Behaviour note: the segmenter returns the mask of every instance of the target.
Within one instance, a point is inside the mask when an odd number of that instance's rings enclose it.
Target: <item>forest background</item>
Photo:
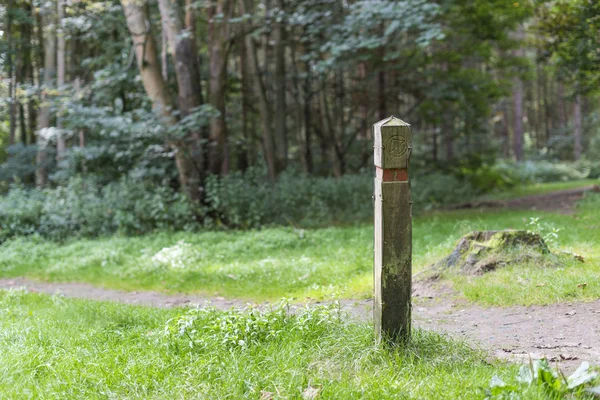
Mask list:
[[[1,0],[0,75],[0,241],[15,236],[35,234],[55,238],[123,233],[137,234],[159,229],[197,230],[203,227],[253,228],[271,224],[312,226],[368,220],[372,214],[372,123],[394,114],[413,126],[412,186],[416,212],[466,200],[524,183],[566,181],[600,177],[600,4],[591,0],[437,0],[213,0],[101,1],[81,0]]]

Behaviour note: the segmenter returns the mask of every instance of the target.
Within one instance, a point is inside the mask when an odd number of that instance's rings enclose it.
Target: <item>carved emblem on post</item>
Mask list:
[[[398,118],[392,116],[373,125],[374,143],[374,162],[376,169],[374,189],[374,327],[377,340],[384,338],[393,341],[409,340],[411,327],[412,234],[412,205],[408,169],[411,151],[411,134],[410,125]]]

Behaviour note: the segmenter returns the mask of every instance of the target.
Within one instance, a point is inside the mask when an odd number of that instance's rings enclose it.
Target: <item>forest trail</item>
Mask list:
[[[597,185],[570,189],[562,190],[536,195],[532,195],[506,200],[484,200],[458,204],[449,208],[452,209],[489,208],[505,208],[513,210],[527,210],[553,212],[561,214],[574,214],[576,202],[582,198],[587,191],[596,191],[600,190]]]
[[[564,303],[544,306],[483,307],[471,304],[457,297],[451,288],[443,285],[417,281],[414,285],[413,319],[416,327],[443,332],[486,350],[491,356],[512,361],[523,362],[544,357],[553,362],[558,362],[565,371],[572,371],[584,360],[600,366],[600,301]],[[189,306],[210,304],[218,309],[243,308],[252,302],[236,299],[227,299],[220,297],[206,297],[191,295],[171,295],[155,292],[126,292],[101,288],[81,283],[53,283],[32,281],[22,278],[0,279],[0,289],[24,288],[31,292],[63,295],[67,297],[106,301],[115,301],[128,304],[161,307]],[[368,321],[372,318],[372,299],[364,300],[341,300],[341,307],[359,320]],[[268,303],[259,303],[258,306],[268,306]]]
[[[588,186],[580,188],[555,191],[544,194],[527,196],[504,201],[504,206],[510,209],[521,209],[554,212],[565,214],[572,214],[575,210],[575,203],[583,197],[585,192],[594,190],[598,190],[598,186]]]

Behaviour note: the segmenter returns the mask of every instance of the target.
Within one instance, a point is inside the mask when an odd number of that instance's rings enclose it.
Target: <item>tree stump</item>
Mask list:
[[[551,258],[552,254],[544,240],[539,234],[533,232],[521,230],[503,230],[501,231],[477,231],[469,234],[460,239],[457,245],[449,255],[432,266],[432,269],[435,273],[434,278],[448,270],[456,271],[466,275],[479,275],[496,269],[503,266],[533,261],[540,261],[546,265]]]

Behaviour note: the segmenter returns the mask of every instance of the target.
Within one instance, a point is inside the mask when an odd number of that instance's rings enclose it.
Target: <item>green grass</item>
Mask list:
[[[160,233],[139,237],[113,237],[91,240],[75,240],[62,245],[34,237],[14,239],[0,245],[0,277],[23,277],[51,281],[79,281],[116,289],[195,293],[242,298],[260,301],[294,297],[302,300],[308,297],[321,298],[333,295],[348,298],[370,298],[372,291],[372,228],[370,224],[310,230],[298,230],[291,228],[273,228],[246,232]],[[533,265],[520,265],[472,278],[447,276],[468,299],[488,304],[506,305],[517,304],[545,304],[567,300],[590,300],[600,298],[600,215],[597,211],[600,201],[587,201],[575,216],[527,211],[508,211],[472,210],[452,212],[435,212],[414,219],[414,271],[418,272],[449,253],[462,235],[474,230],[497,229],[526,229],[530,217],[540,217],[543,224],[561,229],[557,250],[570,251],[585,256],[586,263],[571,262],[560,268],[544,268]],[[585,282],[585,288],[577,287]]]
[[[371,326],[341,317],[335,307],[317,307],[292,315],[279,311],[193,311],[156,309],[25,293],[25,291],[0,291],[0,392],[3,398],[53,398],[57,399],[134,398],[267,399],[266,391],[276,399],[300,399],[307,389],[314,388],[322,399],[483,399],[482,387],[487,387],[494,374],[510,384],[516,383],[517,366],[487,360],[484,354],[438,334],[417,330],[408,346],[391,348],[374,344]],[[540,388],[531,387],[522,394],[525,399],[547,399]],[[189,324],[181,335],[179,328],[184,320]]]
[[[534,195],[540,195],[556,191],[581,188],[594,185],[600,183],[600,181],[596,179],[588,179],[584,180],[580,180],[561,182],[541,183],[526,185],[522,185],[510,189],[485,195],[480,199],[499,200],[505,200]]]

